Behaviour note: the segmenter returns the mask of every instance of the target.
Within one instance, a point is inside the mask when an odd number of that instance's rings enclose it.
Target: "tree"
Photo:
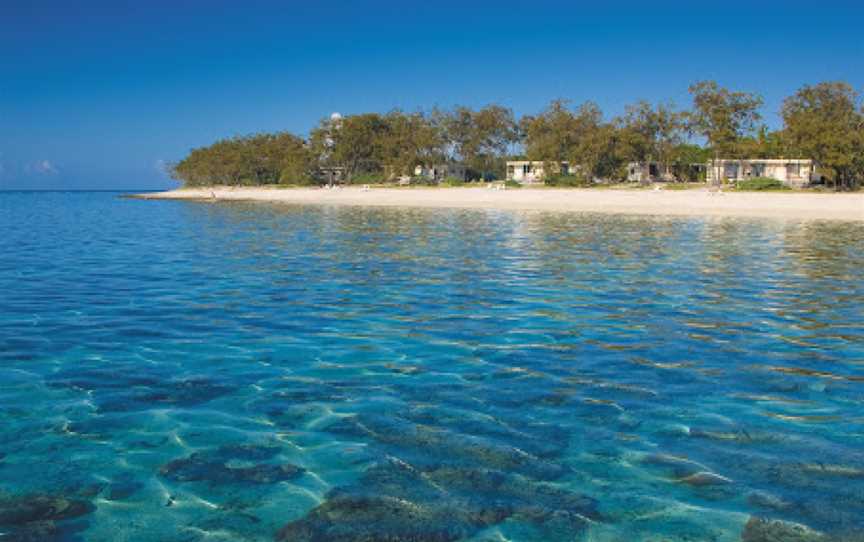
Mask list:
[[[672,150],[671,156],[672,170],[676,178],[681,181],[695,182],[704,179],[699,168],[694,166],[704,165],[709,159],[709,150],[698,145],[687,143],[681,143]]]
[[[674,159],[674,150],[683,143],[686,126],[686,115],[675,110],[673,106],[661,104],[653,106],[643,100],[633,105],[627,106],[625,115],[617,121],[619,142],[621,155],[629,161],[640,162],[658,162],[668,171]]]
[[[784,135],[791,149],[805,157],[813,159],[822,171],[834,180],[836,186],[849,189],[857,186],[864,174],[864,127],[864,117],[858,105],[858,95],[851,86],[843,82],[826,82],[811,86],[805,86],[784,101],[782,108]]]
[[[518,142],[518,130],[512,110],[496,105],[489,105],[478,111],[474,111],[466,107],[457,107],[451,112],[438,112],[445,139],[453,159],[460,160],[469,168],[483,176],[490,174],[499,176],[503,173],[505,157],[511,144]]]
[[[411,114],[406,114],[398,110],[393,110],[385,118],[388,127],[382,143],[385,150],[386,167],[390,169],[394,175],[411,174],[419,163],[429,166],[445,160],[445,139],[443,131],[432,116],[419,112]]]
[[[603,123],[603,115],[599,106],[594,102],[586,101],[576,110],[574,120],[575,129],[574,136],[575,144],[568,158],[571,164],[578,164],[577,174],[581,176],[586,180],[591,181],[596,177],[609,177],[617,170],[614,150],[616,142],[616,135],[614,129],[611,125]]]
[[[693,109],[689,116],[689,122],[691,130],[704,136],[712,150],[717,154],[725,156],[734,156],[736,152],[736,143],[743,137],[752,133],[761,117],[758,110],[763,104],[762,98],[756,94],[744,92],[734,92],[720,86],[714,81],[701,81],[690,86],[689,91],[693,98]]]
[[[389,127],[385,118],[376,112],[342,117],[332,117],[324,120],[312,132],[310,138],[312,148],[319,157],[322,166],[345,168],[346,175],[349,179],[365,174],[382,174],[386,165],[387,143],[389,136]]]
[[[547,162],[546,171],[555,171],[559,162],[567,161],[572,165],[571,170],[574,175],[590,182],[596,177],[608,177],[616,175],[621,163],[616,154],[617,136],[614,126],[603,123],[603,116],[599,106],[592,102],[584,102],[573,112],[567,106],[567,101],[558,99],[553,101],[537,116],[523,118],[520,124],[528,159]]]
[[[315,171],[315,158],[306,141],[301,138],[287,132],[283,132],[275,137],[273,141],[273,161],[279,171],[278,182],[282,184],[309,184],[314,181]]]
[[[788,147],[784,134],[780,131],[769,131],[767,126],[762,125],[755,136],[742,138],[737,142],[735,155],[750,158],[779,158],[784,156],[788,156]]]
[[[220,140],[209,146],[195,149],[185,158],[173,166],[171,173],[173,177],[181,181],[187,186],[195,186],[221,184],[228,185],[254,185],[282,183],[306,183],[312,180],[313,158],[310,150],[301,138],[286,132],[273,134],[261,134]]]
[[[575,139],[577,130],[575,115],[568,109],[566,101],[558,99],[551,102],[540,115],[523,117],[520,123],[520,128],[524,138],[524,145],[527,158],[534,161],[559,162],[566,160],[572,153],[576,143]]]

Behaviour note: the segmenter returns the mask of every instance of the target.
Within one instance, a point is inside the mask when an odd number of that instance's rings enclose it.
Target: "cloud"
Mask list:
[[[25,171],[28,173],[38,175],[55,175],[59,174],[59,170],[49,159],[44,159],[32,163],[25,166]]]
[[[159,173],[163,175],[167,176],[169,171],[169,166],[168,162],[162,159],[157,159],[153,164],[153,168]]]

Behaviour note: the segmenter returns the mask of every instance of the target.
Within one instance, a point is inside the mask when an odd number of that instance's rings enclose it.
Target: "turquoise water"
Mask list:
[[[839,538],[864,528],[864,224],[736,219],[678,219],[452,210],[408,210],[133,201],[108,193],[0,193],[0,528],[1,540],[167,541],[272,540],[321,541],[633,541],[755,540],[760,519],[796,522]]]

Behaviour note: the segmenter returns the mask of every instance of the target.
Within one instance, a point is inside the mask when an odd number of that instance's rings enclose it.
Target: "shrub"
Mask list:
[[[505,187],[509,189],[512,188],[521,188],[522,186],[521,184],[516,181],[510,180],[506,181],[505,182]]]
[[[664,185],[661,185],[664,189],[669,190],[688,190],[696,188],[702,188],[704,185],[704,183],[699,183],[676,182],[672,183],[668,183]]]
[[[361,173],[353,175],[350,180],[350,184],[378,184],[385,183],[386,180],[381,173],[369,172],[371,173]]]
[[[441,184],[445,186],[452,187],[463,186],[466,184],[464,180],[456,177],[447,177],[441,181]]]
[[[757,177],[755,178],[749,179],[737,182],[736,189],[741,190],[754,191],[783,190],[787,189],[782,182],[776,179],[761,177]]]
[[[573,187],[587,187],[593,184],[591,181],[581,176],[571,175],[558,175],[556,176],[551,176],[545,180],[545,184],[550,186]]]

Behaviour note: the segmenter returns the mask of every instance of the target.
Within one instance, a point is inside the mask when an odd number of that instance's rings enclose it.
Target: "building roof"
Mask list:
[[[509,165],[518,165],[539,164],[552,163],[569,164],[569,161],[565,160],[561,161],[555,160],[550,160],[546,161],[542,160],[517,160],[515,161],[507,161],[506,164]]]
[[[774,159],[752,158],[746,158],[742,159],[734,158],[721,158],[716,160],[712,159],[707,160],[709,163],[718,162],[758,162],[770,164],[776,164],[780,165],[790,163],[810,163],[814,160],[805,158],[786,158]]]

